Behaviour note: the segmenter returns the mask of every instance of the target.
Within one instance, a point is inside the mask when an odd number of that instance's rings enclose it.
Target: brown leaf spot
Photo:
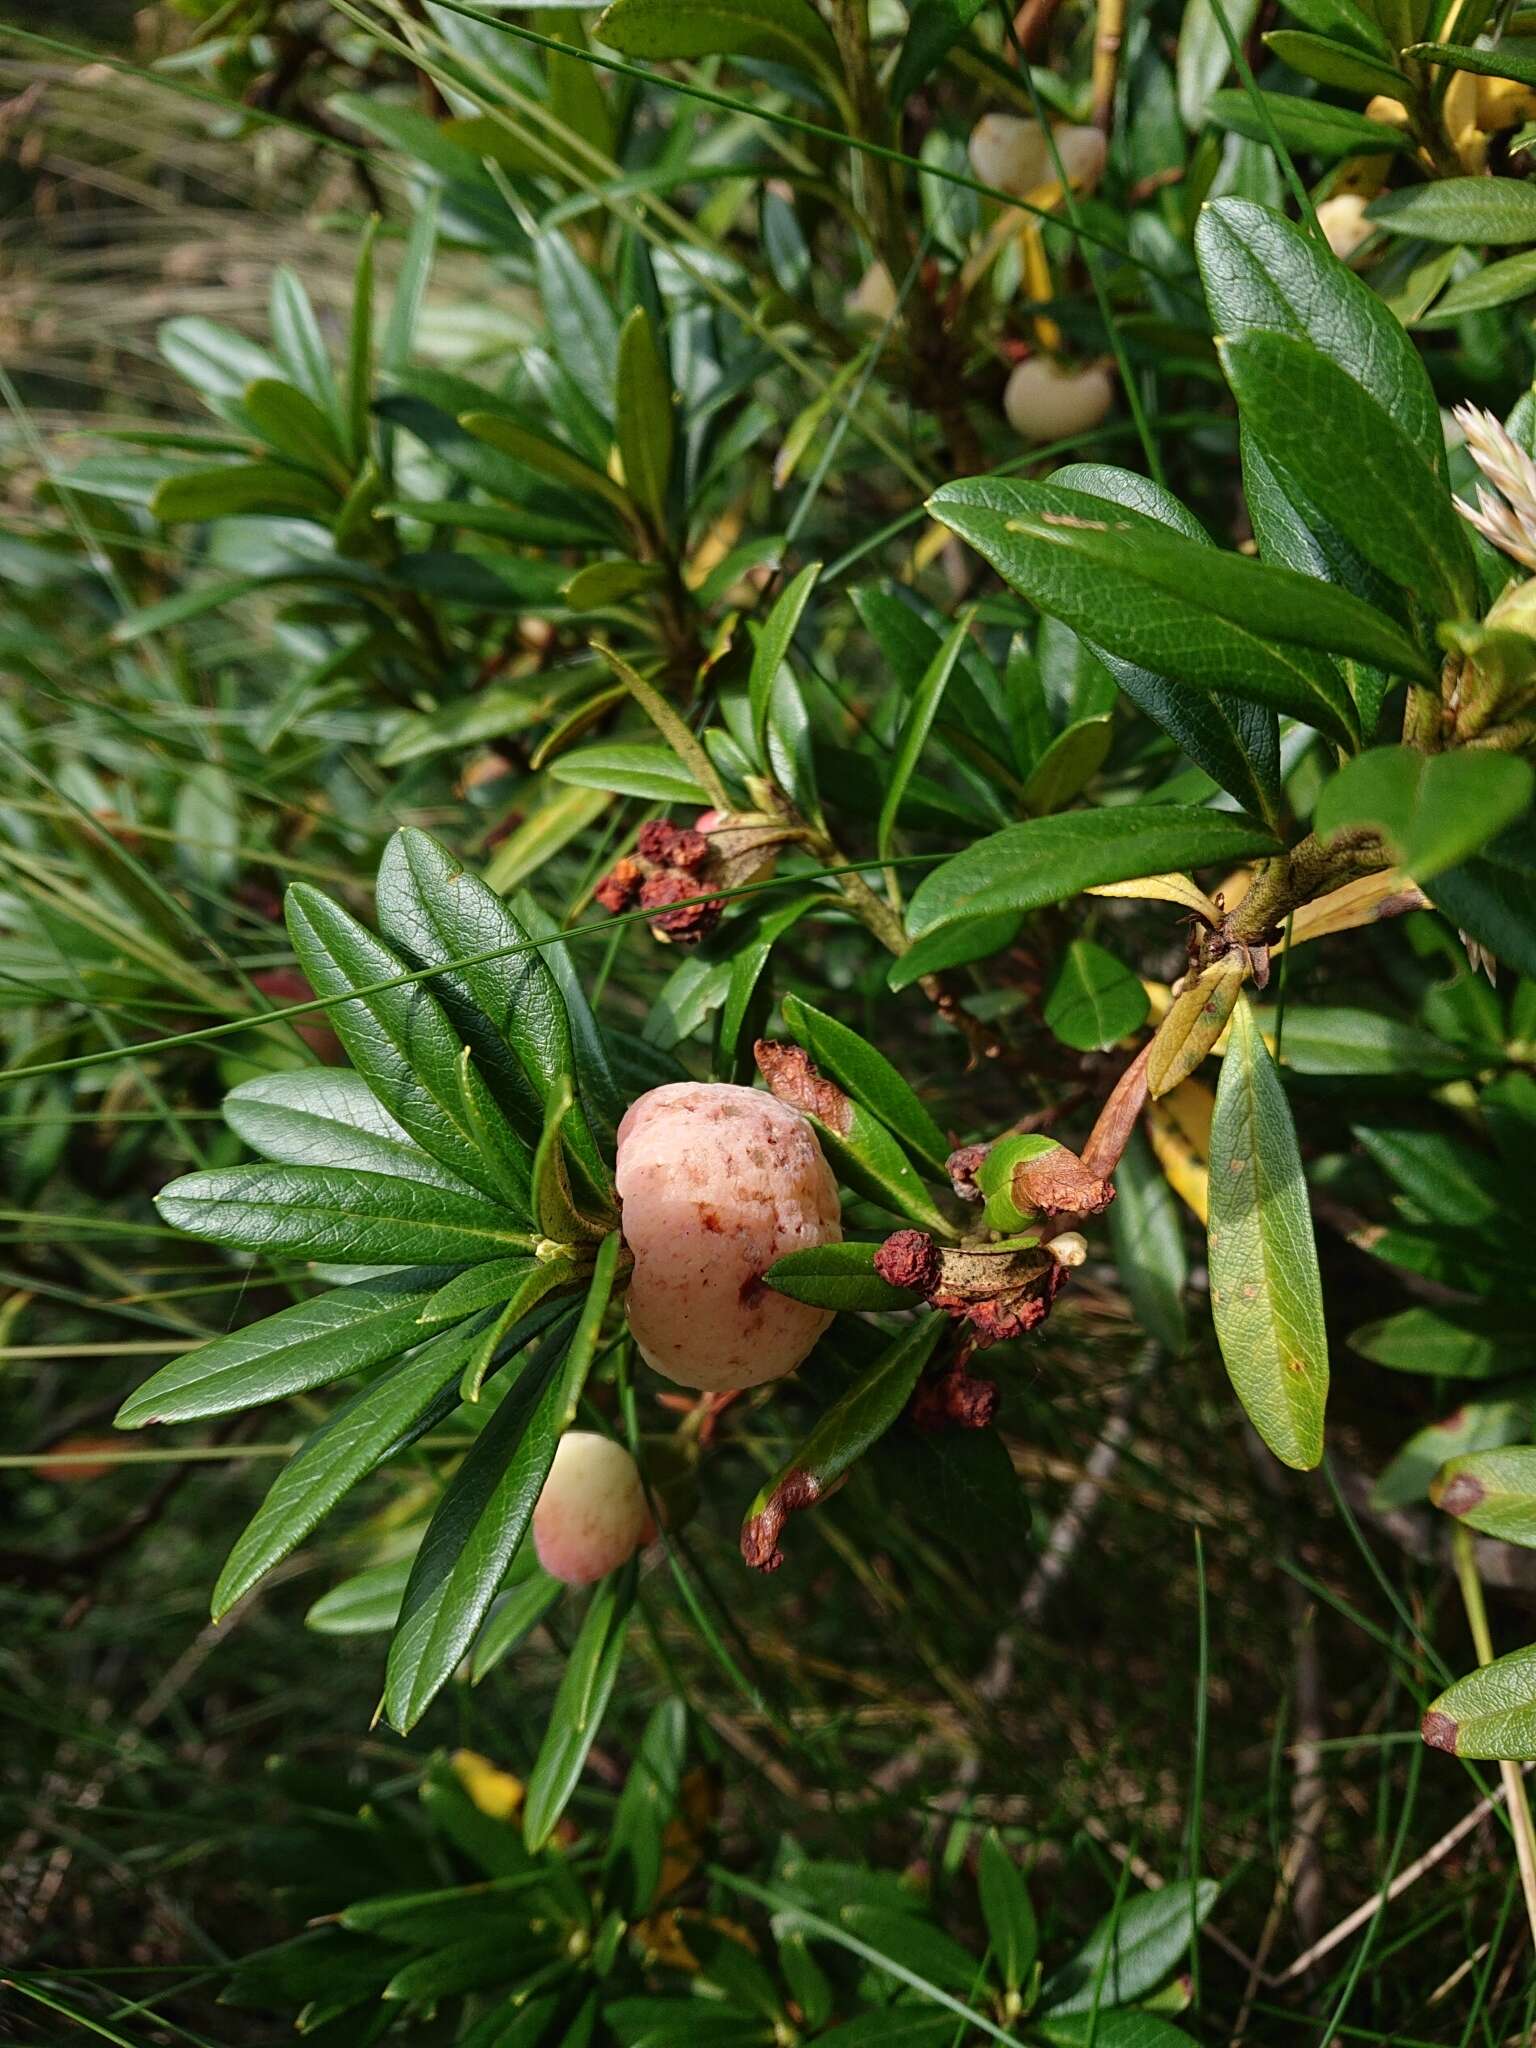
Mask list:
[[[1441,1711],[1432,1709],[1425,1714],[1421,1723],[1421,1738],[1429,1746],[1452,1754],[1456,1752],[1459,1727],[1455,1720]]]
[[[790,1106],[815,1117],[839,1135],[846,1135],[851,1128],[853,1108],[851,1101],[835,1084],[823,1077],[802,1047],[760,1039],[754,1046],[754,1061],[773,1095]]]
[[[1468,1473],[1458,1473],[1437,1494],[1432,1490],[1432,1496],[1441,1510],[1458,1518],[1468,1513],[1486,1498],[1486,1489],[1476,1477]]]

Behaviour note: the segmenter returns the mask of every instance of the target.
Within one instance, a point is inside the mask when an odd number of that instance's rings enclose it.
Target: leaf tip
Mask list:
[[[1438,1479],[1430,1486],[1430,1498],[1442,1511],[1454,1517],[1465,1516],[1486,1498],[1486,1488],[1472,1473],[1462,1472],[1456,1474],[1443,1486]]]
[[[1431,1708],[1423,1717],[1420,1730],[1422,1740],[1428,1746],[1452,1754],[1456,1754],[1459,1725],[1453,1718],[1437,1708]]]

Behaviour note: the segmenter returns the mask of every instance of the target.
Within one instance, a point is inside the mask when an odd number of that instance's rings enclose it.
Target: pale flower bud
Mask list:
[[[1009,377],[1004,396],[1004,411],[1011,427],[1024,438],[1042,442],[1065,438],[1094,428],[1105,418],[1113,402],[1114,386],[1108,371],[1098,364],[1078,369],[1062,367],[1045,355],[1037,355],[1018,364]]]
[[[882,324],[890,320],[897,310],[897,294],[889,272],[883,262],[877,261],[868,268],[858,286],[846,299],[846,310],[850,316]]]
[[[1088,1247],[1084,1237],[1080,1232],[1068,1231],[1051,1240],[1045,1247],[1060,1267],[1075,1268],[1086,1262]]]
[[[1068,180],[1075,189],[1089,191],[1096,187],[1104,171],[1107,154],[1107,139],[1097,127],[1064,125],[1057,128],[1054,136],[1057,152]],[[1053,160],[1049,165],[1049,172],[1054,178],[1055,168]]]
[[[967,144],[970,163],[977,178],[992,187],[1019,196],[1048,181],[1054,173],[1044,130],[1039,122],[1001,113],[987,113],[977,123]]]
[[[1374,232],[1374,224],[1365,216],[1369,200],[1361,193],[1340,193],[1321,202],[1316,209],[1318,222],[1333,254],[1346,263]]]

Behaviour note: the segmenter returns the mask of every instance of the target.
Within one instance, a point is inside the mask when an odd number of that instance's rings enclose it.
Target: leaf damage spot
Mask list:
[[[1459,1724],[1448,1715],[1437,1709],[1432,1709],[1422,1718],[1420,1735],[1426,1745],[1455,1755],[1459,1731]]]

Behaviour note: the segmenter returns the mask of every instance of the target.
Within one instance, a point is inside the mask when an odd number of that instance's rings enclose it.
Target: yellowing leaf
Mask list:
[[[1085,892],[1097,896],[1167,901],[1200,915],[1214,925],[1220,922],[1221,915],[1212,899],[1188,878],[1175,872],[1094,886]]]
[[[492,1819],[509,1820],[514,1818],[522,1806],[525,1790],[523,1782],[512,1774],[499,1768],[483,1755],[468,1749],[459,1749],[450,1757],[450,1764],[466,1794],[479,1811]]]

